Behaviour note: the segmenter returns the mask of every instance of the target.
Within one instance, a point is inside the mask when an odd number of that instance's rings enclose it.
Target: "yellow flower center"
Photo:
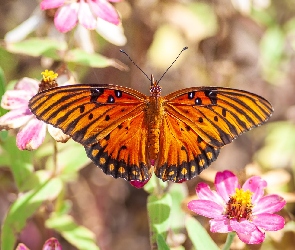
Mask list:
[[[55,79],[57,78],[58,74],[51,70],[50,71],[46,69],[45,71],[41,73],[43,75],[43,79],[41,81],[39,85],[39,89],[38,92],[41,92],[48,89],[55,87],[59,86],[58,85]]]
[[[58,74],[51,70],[50,71],[46,69],[45,71],[41,73],[43,76],[43,81],[46,82],[53,82],[58,76]]]
[[[251,198],[252,196],[252,192],[248,190],[244,191],[246,190],[236,188],[236,193],[231,196],[227,204],[226,215],[229,219],[235,219],[238,221],[243,218],[248,220],[251,219],[252,211],[253,206]]]

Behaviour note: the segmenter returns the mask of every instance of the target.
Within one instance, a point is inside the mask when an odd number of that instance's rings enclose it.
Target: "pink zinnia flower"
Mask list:
[[[284,218],[274,213],[279,211],[285,206],[286,202],[283,198],[277,195],[268,195],[264,196],[264,190],[268,183],[257,176],[254,176],[248,179],[241,188],[235,175],[228,170],[223,172],[218,172],[215,179],[215,183],[216,191],[212,191],[207,184],[201,183],[197,185],[196,190],[198,196],[198,200],[194,200],[188,203],[188,208],[192,211],[200,215],[210,218],[210,232],[228,233],[232,231],[236,232],[240,240],[248,244],[259,244],[263,242],[265,238],[265,234],[263,230],[268,231],[276,231],[282,229],[285,223]]]
[[[44,140],[46,133],[46,129],[48,125],[48,130],[55,140],[63,142],[67,141],[70,138],[60,130],[37,119],[34,114],[32,114],[28,107],[28,103],[31,98],[38,92],[39,86],[38,88],[39,82],[38,81],[30,78],[23,78],[15,85],[14,90],[10,90],[6,91],[2,98],[1,105],[4,109],[11,110],[0,118],[0,130],[4,129],[6,130],[20,128],[17,134],[16,141],[17,147],[22,150],[32,150],[36,149],[41,145]]]
[[[41,9],[45,10],[58,8],[54,18],[54,22],[57,29],[61,32],[67,32],[74,28],[78,22],[88,29],[95,29],[97,26],[97,19],[100,18],[110,23],[117,25],[121,22],[120,21],[118,14],[113,6],[108,2],[118,2],[122,0],[74,0],[70,1],[66,0],[43,0],[41,3]]]

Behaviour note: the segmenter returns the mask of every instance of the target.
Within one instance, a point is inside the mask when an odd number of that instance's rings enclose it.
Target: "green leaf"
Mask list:
[[[171,227],[174,231],[176,233],[180,232],[184,228],[184,224],[186,216],[186,214],[182,208],[181,205],[183,200],[187,197],[188,193],[188,190],[186,184],[172,183],[169,187],[169,194],[171,195],[172,199],[171,214],[170,212]]]
[[[292,166],[295,172],[295,157],[294,153],[295,149],[295,126],[293,122],[289,121],[281,121],[277,122],[267,124],[267,135],[265,141],[265,146],[258,151],[255,156],[255,160],[257,160],[261,165],[266,167],[275,169],[279,168],[283,168],[287,166]]]
[[[45,200],[50,200],[55,199],[62,189],[62,181],[58,178],[54,178],[49,180],[44,181],[38,186],[35,189],[28,192],[18,198],[12,205],[5,219],[4,223],[2,227],[1,244],[1,249],[9,250],[13,250],[15,246],[17,234],[24,228],[26,221],[38,208]]]
[[[61,59],[60,52],[60,51],[64,51],[68,48],[66,42],[63,42],[46,38],[48,39],[42,38],[31,38],[15,43],[11,43],[7,45],[7,50],[13,53],[23,54],[35,57],[44,56],[57,60]]]
[[[154,195],[149,195],[148,200],[147,207],[150,225],[150,232],[152,245],[157,243],[158,235],[163,235],[161,236],[165,239],[167,235],[167,232],[170,226],[170,220],[169,220],[172,202],[172,200],[170,194],[166,194],[161,197],[158,197]]]
[[[2,146],[2,141],[8,140],[6,139],[10,136],[8,136],[8,131],[2,130],[4,131],[0,131],[0,141]],[[8,165],[7,161],[5,160],[4,159],[5,158],[3,157],[8,158],[7,155],[2,154],[4,153],[0,153],[0,167],[5,166],[3,165]],[[3,159],[4,160],[5,163],[3,163]]]
[[[209,250],[207,249],[214,250],[219,250],[219,249],[205,229],[197,220],[192,217],[187,217],[186,222],[185,220],[186,227],[189,237],[194,245],[195,249],[200,250]]]
[[[6,160],[5,161],[10,168],[13,174],[14,179],[18,189],[21,191],[24,191],[23,186],[28,180],[28,179],[32,175],[33,171],[32,159],[33,153],[29,151],[22,151],[17,148],[15,136],[10,136],[6,138],[6,140],[1,144],[3,152],[1,154],[1,158],[4,157],[1,161],[5,159]]]
[[[0,102],[2,99],[3,94],[4,96],[5,90],[5,81],[4,72],[1,66],[0,68]],[[0,116],[1,116],[8,112],[8,111],[4,109],[0,106]]]
[[[67,144],[59,145],[59,149],[62,145],[63,146],[61,150],[59,150],[58,159],[58,164],[62,166],[64,166],[61,172],[62,175],[75,174],[81,169],[91,162],[91,161],[86,155],[84,147],[80,144],[72,140],[65,143]]]
[[[1,67],[3,71],[4,71],[6,76],[15,76],[15,71],[18,64],[18,62],[19,58],[15,55],[7,51],[5,47],[0,45],[0,49]],[[0,44],[4,45],[3,43]]]
[[[73,219],[70,215],[56,215],[58,216],[53,216],[46,221],[46,227],[53,229],[57,231],[69,242],[80,250],[99,250],[99,247],[96,245],[95,234],[88,229],[82,226],[76,224]]]
[[[158,249],[163,250],[170,250],[169,246],[166,244],[164,237],[160,234],[157,236],[157,239]]]
[[[126,70],[126,66],[119,62],[96,53],[91,53],[93,54],[88,53],[81,49],[75,49],[68,51],[65,56],[65,61],[68,62],[72,62],[76,63],[80,65],[84,65],[89,67],[100,68],[104,68],[110,66],[116,67],[117,68],[121,70]]]
[[[144,190],[149,193],[152,194],[156,188],[159,189],[163,190],[168,187],[168,182],[164,182],[158,178],[157,178],[155,174],[153,174],[149,181],[147,183],[144,187]]]

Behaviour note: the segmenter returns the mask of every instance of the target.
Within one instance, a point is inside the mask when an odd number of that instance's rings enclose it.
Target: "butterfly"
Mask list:
[[[149,179],[154,171],[156,176],[164,181],[182,182],[191,179],[199,174],[211,164],[218,156],[221,148],[243,133],[266,122],[273,112],[271,104],[261,96],[242,90],[218,87],[192,87],[179,90],[162,97],[160,84],[151,76],[150,97],[130,88],[108,84],[97,85],[83,84],[49,88],[40,92],[29,101],[29,108],[37,118],[60,129],[74,140],[84,146],[87,156],[108,175],[123,178],[129,181],[138,181],[143,182]]]

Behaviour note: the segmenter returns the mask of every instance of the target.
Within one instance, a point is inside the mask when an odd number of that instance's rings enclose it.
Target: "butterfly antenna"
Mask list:
[[[120,49],[120,52],[125,54],[134,65],[147,77],[150,82],[151,80],[145,72],[134,62],[131,58],[124,50]]]
[[[183,48],[180,52],[176,58],[166,70],[161,77],[158,82],[159,83],[164,76],[172,66],[177,60],[179,58],[183,51],[187,50],[189,48],[187,46]]]

